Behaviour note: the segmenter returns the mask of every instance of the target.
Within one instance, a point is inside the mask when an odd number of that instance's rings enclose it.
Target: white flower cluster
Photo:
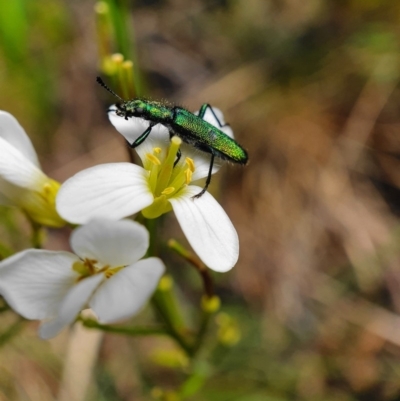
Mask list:
[[[35,223],[52,227],[61,227],[67,222],[84,225],[74,230],[71,237],[71,247],[74,253],[28,249],[0,262],[0,293],[14,310],[26,318],[43,320],[39,333],[44,339],[54,336],[64,327],[72,322],[83,308],[91,307],[101,323],[111,323],[132,316],[148,301],[165,269],[161,260],[155,257],[140,260],[146,253],[149,243],[149,234],[145,228],[130,220],[120,220],[141,211],[146,218],[154,218],[173,210],[184,233],[193,249],[208,267],[219,272],[229,271],[236,263],[239,252],[237,233],[225,211],[207,191],[201,198],[192,199],[202,189],[190,183],[207,176],[210,160],[208,156],[182,143],[178,137],[170,139],[168,130],[161,125],[155,126],[146,141],[135,149],[142,161],[143,167],[124,162],[99,165],[77,173],[61,186],[41,171],[36,154],[28,137],[15,118],[8,113],[0,111],[0,204],[20,207]],[[144,120],[133,118],[126,120],[111,111],[109,117],[116,129],[131,143],[149,126]],[[220,128],[210,110],[204,119]],[[230,128],[224,127],[225,134],[232,136]],[[180,161],[176,164],[177,153],[181,151]],[[221,111],[214,109],[215,113],[222,119]],[[217,164],[212,172],[219,170]]]

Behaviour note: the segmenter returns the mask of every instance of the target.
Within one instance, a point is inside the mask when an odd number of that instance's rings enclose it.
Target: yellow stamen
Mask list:
[[[97,265],[98,261],[94,259],[87,259],[87,258],[82,261],[78,261],[74,262],[72,266],[72,270],[79,274],[80,276],[78,279],[78,281],[84,278],[92,275],[98,273],[99,270],[96,265]],[[109,268],[108,267],[108,266],[104,268],[105,269]]]
[[[91,274],[97,273],[95,272],[97,271],[96,264],[98,263],[97,260],[93,259],[85,259],[84,261],[84,265],[87,266],[88,269]]]
[[[195,171],[195,165],[193,159],[192,159],[188,157],[187,158],[186,156],[185,161],[192,173]]]
[[[87,258],[82,261],[78,261],[74,262],[72,266],[72,270],[79,274],[77,281],[79,281],[83,279],[96,274],[103,273],[107,279],[114,275],[116,273],[124,268],[125,266],[110,267],[110,265],[98,266],[99,262],[94,259],[89,259]]]
[[[112,268],[109,268],[109,266],[106,266],[106,271],[105,269],[104,274],[107,279],[111,277],[119,271],[123,269],[124,267],[125,266],[120,266]]]
[[[191,170],[189,168],[185,170],[186,182],[187,185],[191,182],[192,178],[192,174],[193,174]]]
[[[116,272],[112,270],[108,269],[110,270],[105,271],[104,274],[107,279],[114,275]]]
[[[110,270],[110,266],[108,265],[105,266],[97,270],[96,273],[106,272],[109,268]]]
[[[172,194],[175,190],[175,188],[173,187],[168,187],[164,189],[161,194],[164,195],[168,195]]]
[[[147,153],[146,156],[147,159],[152,163],[156,165],[161,165],[161,161],[155,156],[153,154]]]
[[[193,175],[196,168],[193,158],[187,157],[183,158],[185,162],[175,165],[182,140],[175,135],[171,140],[166,155],[161,148],[153,148],[153,154],[146,154],[146,159],[144,165],[145,169],[149,171],[149,175],[147,180],[150,190],[154,197],[153,203],[149,206],[142,210],[143,216],[150,219],[158,217],[172,210],[170,199],[175,196],[192,181]],[[162,156],[158,157],[157,156],[162,152]],[[162,162],[158,164],[155,160]]]

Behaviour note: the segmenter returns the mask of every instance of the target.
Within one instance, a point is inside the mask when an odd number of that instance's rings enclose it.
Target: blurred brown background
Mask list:
[[[277,401],[292,400],[351,401],[400,400],[400,240],[399,221],[400,93],[399,88],[400,2],[391,0],[156,0],[114,1],[126,12],[146,90],[151,97],[167,99],[195,111],[205,101],[222,109],[239,142],[248,150],[251,160],[247,167],[225,166],[210,188],[227,211],[239,233],[241,247],[239,263],[230,274],[214,276],[224,309],[239,321],[243,340],[218,361],[218,373],[193,400]],[[32,138],[47,174],[62,181],[83,168],[106,162],[127,160],[124,142],[108,122],[105,111],[112,100],[96,83],[98,61],[93,1],[19,0],[0,4],[0,108],[13,113]],[[60,379],[66,338],[62,336],[49,343],[36,338],[34,322],[0,348],[0,400],[53,400]],[[143,389],[175,381],[165,369],[149,362],[148,352],[159,340],[139,340],[107,335],[101,348],[90,400],[148,400]],[[1,208],[1,243],[18,251],[28,246],[19,213]],[[183,269],[174,257],[168,266],[188,299],[196,299],[200,293],[199,279]],[[47,247],[53,249],[66,248],[67,232],[49,232]],[[172,215],[165,219],[164,237],[184,238]],[[16,317],[12,316],[3,319],[4,328]]]

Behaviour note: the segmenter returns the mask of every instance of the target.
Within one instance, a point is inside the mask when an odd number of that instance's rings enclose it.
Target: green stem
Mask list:
[[[197,332],[195,343],[193,347],[193,354],[195,355],[199,350],[200,349],[206,334],[211,319],[212,313],[206,312],[207,311],[202,311],[198,333]]]
[[[166,274],[160,281],[159,286],[155,294],[158,301],[162,303],[166,313],[169,317],[171,322],[176,329],[181,332],[187,331],[184,319],[173,291],[173,281],[171,277]]]
[[[44,235],[43,227],[39,224],[34,221],[27,215],[28,220],[31,226],[32,231],[31,236],[31,243],[33,248],[37,249],[41,249],[43,241]]]
[[[143,89],[141,73],[140,72],[137,61],[137,56],[135,46],[135,40],[130,38],[134,36],[131,29],[128,29],[133,25],[130,20],[128,24],[129,16],[129,1],[118,2],[115,0],[107,0],[109,5],[113,22],[113,26],[115,34],[115,38],[118,50],[118,51],[124,55],[125,60],[132,60],[133,62],[134,85],[135,89],[135,97],[143,96]],[[122,92],[126,90],[126,88],[121,88]],[[125,96],[129,93],[126,93]]]
[[[191,345],[185,337],[187,330],[185,326],[184,320],[180,311],[172,290],[172,279],[165,275],[161,280],[159,286],[152,299],[152,304],[158,316],[163,323],[168,334],[186,353],[188,356],[192,356],[192,349]],[[158,245],[157,224],[160,219],[146,219],[141,216],[139,216],[137,220],[146,226],[150,234],[150,243],[147,254],[148,257],[157,255]]]
[[[117,44],[118,48],[118,51],[124,55],[125,59],[131,59],[131,49],[130,36],[128,32],[128,26],[127,21],[129,13],[126,0],[124,2],[113,0],[107,0],[110,8],[114,31]]]
[[[177,392],[181,398],[181,399],[185,399],[194,395],[203,387],[206,381],[213,373],[213,369],[211,365],[202,359],[201,361],[196,361],[196,362],[191,373],[181,385]]]
[[[105,325],[99,323],[94,320],[90,319],[79,318],[79,319],[85,327],[89,328],[98,329],[107,332],[118,334],[134,336],[159,335],[168,335],[168,333],[165,329],[157,327],[126,327]]]
[[[202,312],[200,320],[199,327],[196,337],[195,343],[193,349],[193,353],[196,354],[202,346],[205,337],[212,317],[220,308],[220,301],[219,297],[215,296],[209,297],[206,294],[201,301],[201,310]]]
[[[158,289],[152,299],[152,303],[156,311],[160,318],[163,322],[165,326],[166,330],[170,336],[185,352],[189,357],[193,356],[192,346],[185,337],[183,331],[187,329],[178,329],[173,322],[175,320],[172,316],[169,309],[165,306],[164,301],[164,297]]]
[[[146,227],[149,232],[150,236],[150,240],[149,247],[147,253],[148,257],[152,256],[156,256],[158,253],[158,242],[157,227],[158,219],[144,219],[143,223]]]
[[[168,246],[175,252],[190,263],[199,273],[203,282],[204,292],[209,298],[214,297],[214,289],[213,282],[208,269],[204,264],[189,251],[177,241],[174,239],[170,239],[168,242]]]

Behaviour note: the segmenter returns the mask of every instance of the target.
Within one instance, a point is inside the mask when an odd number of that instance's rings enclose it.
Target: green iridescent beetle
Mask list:
[[[203,119],[208,108],[209,109],[221,128],[226,126],[221,124],[212,107],[208,104],[203,104],[200,109],[198,116],[183,108],[176,106],[171,106],[161,102],[153,101],[137,98],[132,100],[126,101],[119,96],[106,85],[99,76],[96,81],[108,91],[122,101],[117,106],[116,114],[127,119],[131,117],[137,117],[149,121],[149,127],[132,143],[127,142],[131,148],[135,148],[145,141],[152,129],[157,124],[161,124],[168,129],[171,137],[175,135],[179,137],[185,142],[202,151],[211,155],[209,170],[205,185],[201,192],[192,198],[198,198],[204,194],[210,184],[213,166],[215,157],[235,163],[245,165],[248,161],[248,157],[247,153],[236,141],[214,126]],[[180,152],[179,150],[175,164],[176,165],[180,158]]]

